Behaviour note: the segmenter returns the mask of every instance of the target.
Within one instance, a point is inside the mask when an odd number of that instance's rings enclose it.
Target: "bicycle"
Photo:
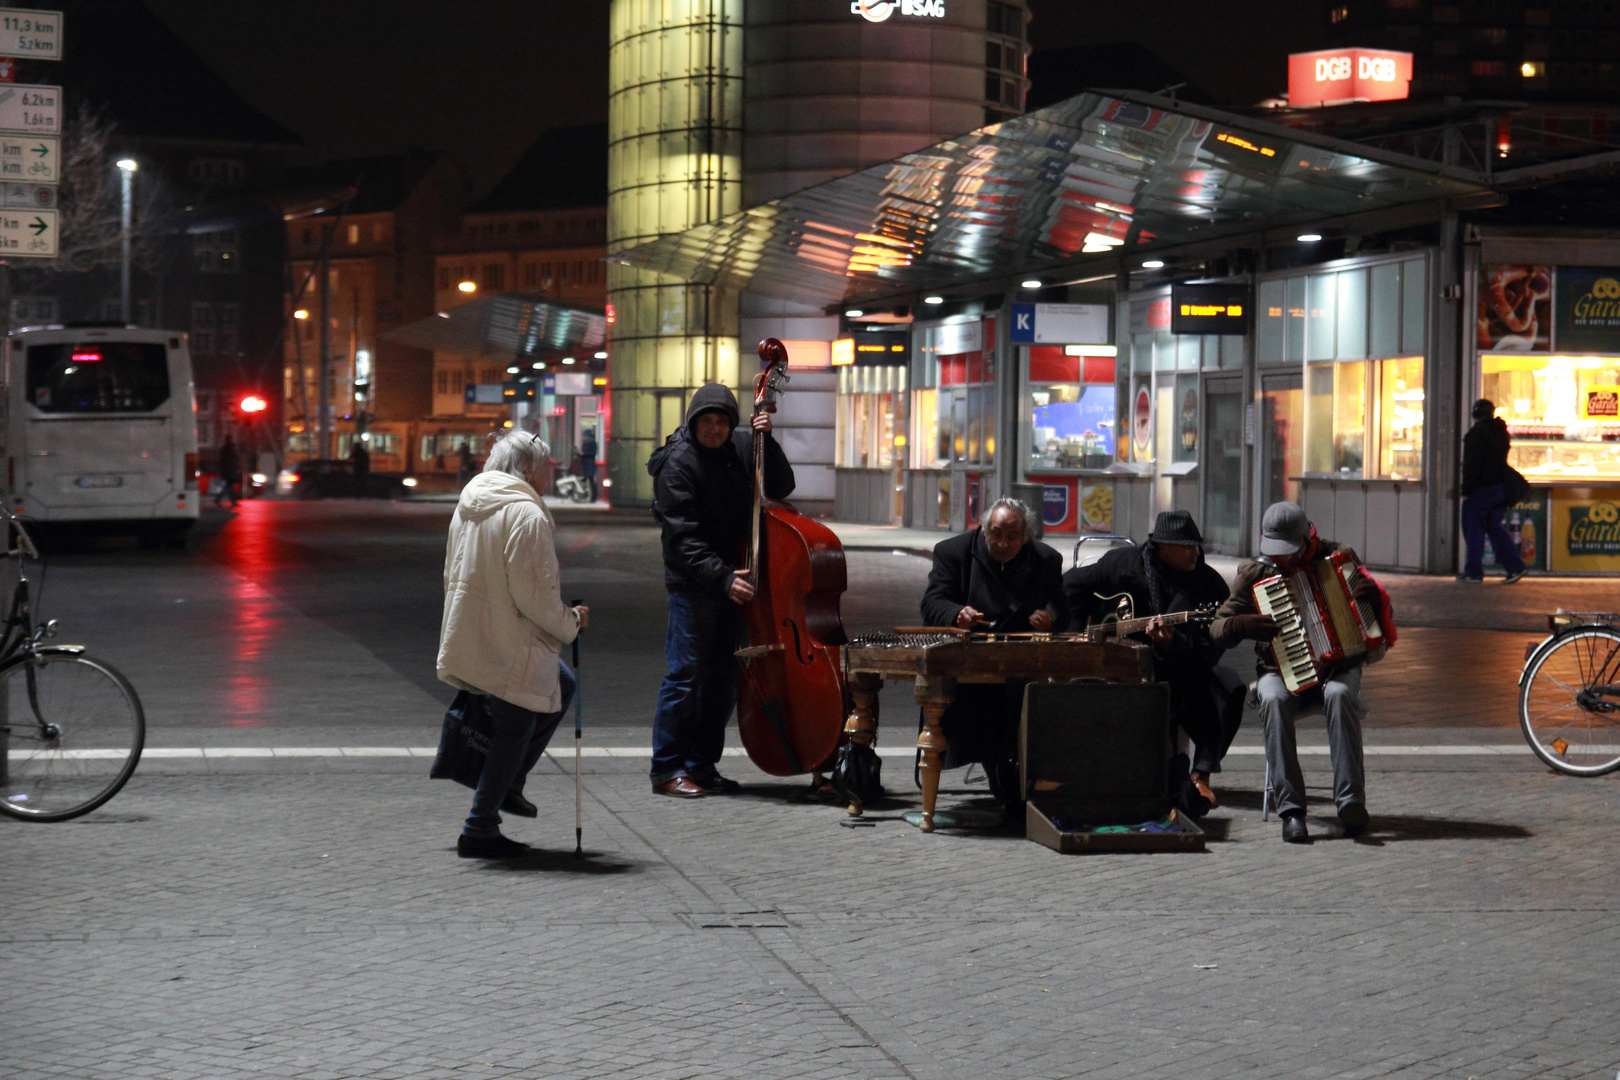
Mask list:
[[[145,721],[139,698],[128,680],[111,665],[86,654],[82,645],[46,644],[58,632],[56,619],[35,624],[26,560],[39,560],[41,555],[20,518],[0,506],[6,526],[6,557],[17,559],[17,581],[8,615],[0,630],[0,814],[26,821],[57,822],[79,817],[106,803],[125,785],[137,767],[144,745]]]
[[[1552,768],[1568,775],[1588,777],[1602,775],[1620,769],[1620,614],[1608,612],[1558,612],[1548,615],[1549,637],[1528,647],[1520,679],[1520,726],[1534,754]]]

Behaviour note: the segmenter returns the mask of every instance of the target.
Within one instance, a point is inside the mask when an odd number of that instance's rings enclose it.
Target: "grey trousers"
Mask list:
[[[1361,724],[1367,710],[1359,694],[1361,668],[1344,671],[1307,694],[1290,694],[1278,673],[1264,673],[1256,684],[1274,804],[1280,815],[1305,811],[1305,788],[1298,757],[1295,730],[1296,721],[1302,714],[1319,708],[1325,718],[1334,778],[1334,800],[1336,808],[1365,801],[1363,753]]]

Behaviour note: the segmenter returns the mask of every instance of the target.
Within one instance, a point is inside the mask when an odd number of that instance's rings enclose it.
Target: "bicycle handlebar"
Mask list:
[[[38,549],[23,523],[23,519],[8,508],[0,504],[0,516],[17,536],[16,546],[8,544],[4,556],[9,557],[23,556],[38,561],[41,557]]]

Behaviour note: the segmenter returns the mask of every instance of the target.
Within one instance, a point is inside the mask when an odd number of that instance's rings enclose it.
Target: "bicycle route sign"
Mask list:
[[[55,11],[12,8],[0,8],[0,56],[44,60],[61,60],[61,39],[63,17],[61,12]]]
[[[8,183],[55,184],[60,181],[60,139],[56,136],[38,136],[32,137],[10,134],[0,134],[0,180]]]
[[[60,131],[60,120],[62,92],[59,86],[25,84],[0,85],[0,131],[33,135],[58,135]]]
[[[0,257],[55,258],[58,253],[58,211],[54,209],[20,210],[0,208]]]

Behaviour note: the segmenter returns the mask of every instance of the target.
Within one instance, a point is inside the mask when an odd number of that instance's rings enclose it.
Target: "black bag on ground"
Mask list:
[[[1510,508],[1518,504],[1528,495],[1530,488],[1529,481],[1514,467],[1508,464],[1505,468],[1504,491],[1504,505]]]
[[[437,752],[429,772],[430,778],[452,780],[467,787],[476,789],[483,770],[492,733],[492,725],[483,696],[460,689],[446,711]]]
[[[847,740],[838,749],[829,779],[830,786],[840,798],[865,804],[873,803],[882,798],[884,793],[880,780],[881,760],[871,747]]]

